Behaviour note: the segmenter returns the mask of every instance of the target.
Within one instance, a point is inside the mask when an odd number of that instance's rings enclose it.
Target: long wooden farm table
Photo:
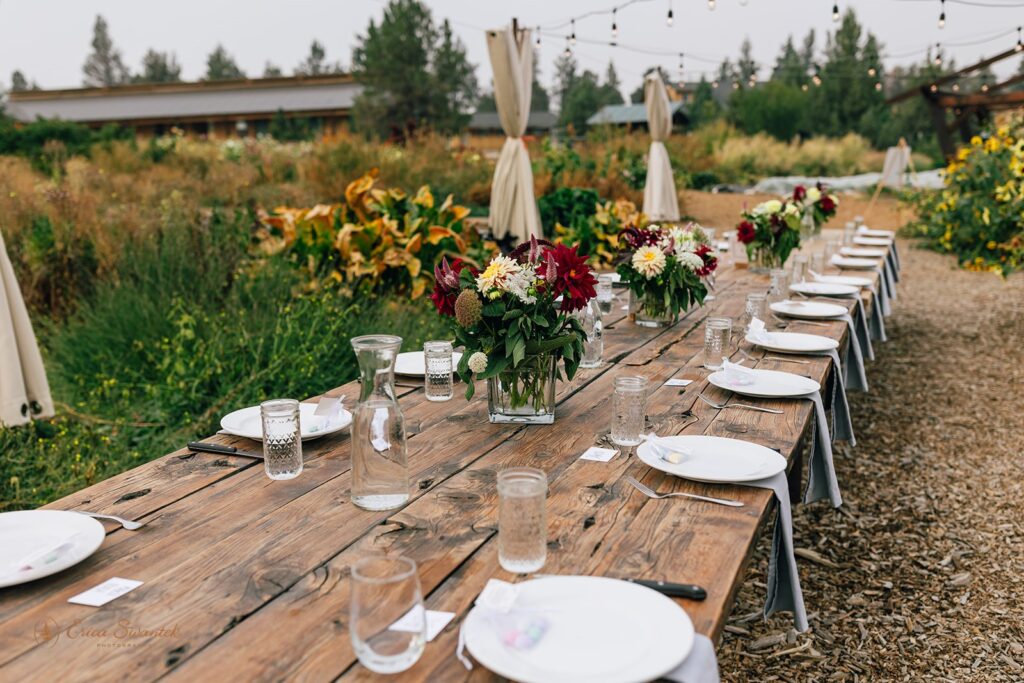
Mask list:
[[[293,481],[268,481],[260,461],[179,450],[48,505],[52,509],[86,509],[153,521],[137,532],[109,526],[106,542],[90,559],[64,572],[23,586],[0,589],[0,681],[199,680],[320,680],[372,678],[356,660],[347,633],[351,561],[368,553],[400,553],[416,560],[428,608],[456,612],[457,618],[427,647],[421,661],[400,680],[451,680],[491,678],[480,666],[469,674],[454,657],[460,622],[489,577],[521,580],[498,567],[496,544],[496,472],[507,466],[535,466],[548,472],[549,554],[543,572],[660,579],[704,586],[709,594],[703,602],[679,600],[700,633],[719,639],[757,538],[768,522],[773,493],[761,488],[707,485],[677,479],[648,468],[630,453],[604,463],[577,459],[610,428],[613,378],[624,375],[645,375],[655,388],[648,401],[648,419],[659,434],[705,434],[747,439],[778,450],[791,462],[791,477],[799,477],[802,444],[811,424],[812,405],[808,400],[741,400],[784,410],[783,416],[740,410],[717,411],[696,398],[700,391],[721,402],[735,399],[708,384],[702,364],[703,322],[708,315],[741,316],[746,293],[767,290],[767,278],[734,268],[719,274],[715,301],[664,330],[635,327],[618,308],[606,323],[604,365],[561,385],[555,425],[527,427],[489,424],[483,390],[471,401],[427,402],[421,390],[398,387],[408,426],[413,496],[404,508],[389,512],[367,512],[351,505],[348,433],[306,443],[304,472]],[[144,585],[99,609],[69,603],[68,598],[113,577],[143,580]],[[683,499],[650,500],[623,481],[630,474],[659,491],[684,491],[742,500],[746,507],[732,508]],[[826,384],[831,365],[828,357],[809,357],[809,366],[761,360],[759,366],[798,372]],[[838,321],[819,328],[794,321],[788,330],[824,334],[847,344],[847,325]],[[260,444],[218,435],[209,440],[255,450]],[[358,392],[353,382],[327,392],[354,401]],[[671,377],[696,380],[684,389],[661,385]],[[137,637],[123,638],[128,627],[146,631]],[[875,305],[868,291],[865,306]]]

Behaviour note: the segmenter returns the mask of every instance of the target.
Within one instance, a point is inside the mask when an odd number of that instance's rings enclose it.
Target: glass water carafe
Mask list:
[[[370,510],[387,510],[399,507],[408,501],[410,486],[404,418],[395,396],[393,375],[395,360],[402,343],[401,337],[388,335],[366,335],[351,339],[360,369],[361,383],[360,397],[353,413],[351,457],[352,502],[359,507]]]

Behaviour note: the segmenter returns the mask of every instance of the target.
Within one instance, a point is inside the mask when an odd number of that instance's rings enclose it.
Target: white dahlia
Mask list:
[[[634,254],[632,258],[632,265],[634,269],[646,278],[650,279],[658,275],[664,270],[666,263],[666,256],[662,250],[653,246],[642,246]]]
[[[694,272],[704,267],[704,261],[702,257],[692,252],[684,252],[677,255],[677,258],[681,265],[686,269]]]
[[[476,279],[477,288],[479,292],[485,294],[494,289],[506,291],[509,278],[520,272],[522,268],[515,260],[507,256],[499,255],[490,262],[487,267]]]

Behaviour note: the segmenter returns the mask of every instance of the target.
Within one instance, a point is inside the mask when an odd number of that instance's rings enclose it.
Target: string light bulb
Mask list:
[[[678,64],[679,80],[681,81],[683,80],[684,66],[683,57],[684,57],[683,53],[679,53],[679,66]]]
[[[709,11],[714,11],[716,7],[716,0],[708,0],[708,7]]]
[[[566,58],[571,57],[572,53],[570,45],[571,44],[569,39],[567,37],[565,48],[563,52],[563,56],[568,57]]]
[[[945,4],[945,0],[940,0],[941,8],[940,16],[938,22],[938,28],[943,29],[946,23]]]
[[[930,87],[930,91],[934,93],[937,92],[937,88],[938,89],[936,84],[932,84]]]
[[[983,83],[981,87],[981,91],[984,92],[988,92],[989,88],[989,86],[987,83]]]
[[[941,48],[941,44],[936,42],[936,54],[933,61],[936,66],[942,66]]]
[[[540,49],[541,45],[541,27],[537,25],[536,30],[535,47]]]
[[[1022,27],[1018,26],[1017,30],[1018,38],[1015,48],[1015,51],[1018,52],[1024,51],[1024,42],[1022,42],[1021,35]]]
[[[958,92],[959,90],[959,85],[958,83],[954,83],[952,86],[952,90],[955,92]]]
[[[575,19],[571,19],[571,32],[569,40],[570,45],[575,46],[576,42],[575,23]]]
[[[871,78],[875,76],[877,72],[875,68],[871,66],[868,70],[868,74]]]
[[[674,19],[673,15],[673,11],[671,2],[670,0],[666,20],[667,26],[672,27]]]
[[[711,86],[713,90],[717,90],[719,86],[719,82],[717,79],[712,81]]]
[[[876,91],[881,91],[883,87],[881,82],[876,82],[874,88],[875,86]]]
[[[835,2],[832,11],[832,19],[834,22],[838,22],[840,18],[840,13],[838,5],[838,2]]]
[[[617,14],[617,9],[613,9],[612,14],[613,18],[611,30],[611,35],[613,39],[617,38],[618,34],[618,30],[616,18]]]
[[[801,86],[801,90],[805,92],[809,91],[809,87],[807,83],[803,83]]]
[[[740,85],[738,81],[733,81],[733,82],[732,86],[734,90],[737,89],[739,89]]]

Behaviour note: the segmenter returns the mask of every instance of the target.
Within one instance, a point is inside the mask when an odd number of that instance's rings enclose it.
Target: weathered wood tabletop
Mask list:
[[[767,278],[734,268],[720,273],[715,300],[667,329],[651,330],[628,323],[619,309],[606,323],[604,365],[561,385],[555,425],[530,427],[489,424],[481,390],[473,401],[426,402],[422,390],[399,386],[400,404],[406,414],[414,495],[402,510],[368,512],[351,505],[348,433],[305,443],[305,470],[296,480],[268,481],[260,461],[179,450],[46,506],[53,509],[90,509],[153,522],[136,532],[107,525],[107,541],[91,558],[61,573],[23,586],[0,589],[0,680],[324,680],[372,678],[356,660],[347,633],[351,561],[368,553],[400,553],[416,560],[428,607],[458,614],[401,680],[490,679],[481,666],[469,674],[454,657],[459,625],[488,578],[520,580],[498,567],[496,544],[496,471],[512,465],[545,469],[549,480],[547,573],[647,578],[702,585],[709,595],[703,602],[679,600],[700,633],[719,639],[756,539],[769,517],[773,493],[761,488],[699,484],[653,471],[629,453],[605,463],[578,460],[610,427],[613,378],[643,374],[655,388],[648,401],[649,421],[659,434],[690,433],[742,438],[779,450],[791,462],[791,478],[799,475],[802,444],[811,425],[812,403],[806,400],[741,400],[786,411],[779,415],[740,410],[717,411],[696,398],[701,391],[722,402],[734,397],[708,384],[702,364],[703,321],[709,315],[740,317],[747,292],[767,290]],[[68,598],[114,576],[145,581],[141,587],[98,609],[67,603]],[[730,508],[686,499],[650,500],[623,481],[630,474],[659,491],[683,491],[742,500],[746,507]],[[762,359],[757,366],[805,374],[825,385],[831,368],[828,357],[808,357],[808,366]],[[847,326],[839,320],[820,327],[794,321],[788,330],[823,334],[847,343]],[[219,435],[209,440],[254,450],[259,444]],[[696,380],[684,389],[660,386],[671,377]],[[327,392],[356,400],[354,382]],[[135,638],[123,638],[127,627],[147,631]],[[864,291],[865,307],[875,305],[870,292]]]

